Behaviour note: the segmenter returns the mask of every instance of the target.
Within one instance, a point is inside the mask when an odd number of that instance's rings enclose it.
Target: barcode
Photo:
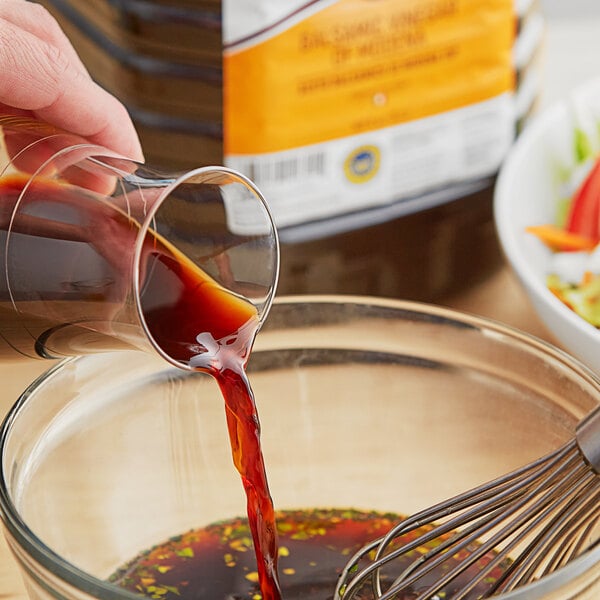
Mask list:
[[[269,183],[278,183],[301,179],[310,176],[325,174],[325,153],[315,153],[276,160],[255,160],[246,164],[241,170],[253,181],[258,185]]]

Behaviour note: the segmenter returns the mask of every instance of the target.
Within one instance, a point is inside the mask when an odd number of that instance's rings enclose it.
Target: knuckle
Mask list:
[[[64,79],[64,75],[70,70],[70,63],[68,57],[57,47],[50,44],[42,44],[41,47],[42,52],[39,58],[40,67],[47,72],[50,77],[57,83]]]
[[[45,6],[35,3],[31,3],[32,11],[31,19],[36,22],[36,27],[45,39],[54,40],[60,40],[67,39],[61,27],[56,19]]]
[[[34,15],[38,25],[44,33],[45,38],[53,41],[70,43],[62,28],[54,16],[43,6],[39,4],[34,4],[38,13],[37,15]]]
[[[43,25],[52,26],[57,24],[55,19],[46,7],[36,2],[31,2],[28,8],[33,18]]]
[[[33,77],[37,80],[37,92],[40,106],[38,108],[46,107],[51,105],[58,101],[66,93],[65,85],[77,77],[77,72],[72,66],[67,56],[58,48],[49,44],[42,44],[36,49],[38,50],[32,58],[33,66],[32,72],[37,74]]]

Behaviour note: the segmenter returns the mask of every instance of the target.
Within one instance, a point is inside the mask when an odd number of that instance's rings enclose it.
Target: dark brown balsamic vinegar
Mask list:
[[[257,600],[265,597],[259,586],[256,557],[252,549],[249,523],[245,517],[218,523],[177,536],[141,554],[113,575],[111,581],[130,591],[157,599],[170,600]],[[349,558],[365,544],[385,534],[399,519],[398,515],[354,510],[311,509],[294,511],[277,511],[276,516],[279,544],[279,577],[282,597],[288,600],[331,600],[338,577]],[[494,556],[490,553],[481,558],[455,581],[445,587],[438,597],[448,600]],[[383,570],[382,585],[388,584],[423,551],[422,546]],[[466,599],[475,600],[503,573],[501,565],[470,592]],[[438,580],[442,573],[437,568],[420,583],[423,590]],[[356,596],[361,600],[373,600],[373,591],[367,582]],[[402,537],[405,543],[425,532],[424,528]],[[397,600],[413,600],[418,589],[412,589]]]
[[[147,277],[144,282],[141,300],[148,329],[160,347],[172,357],[185,363],[200,365],[216,379],[223,395],[233,461],[240,475],[247,499],[247,517],[257,563],[257,578],[264,600],[277,600],[281,598],[277,569],[278,549],[274,508],[268,485],[260,441],[260,425],[253,394],[245,372],[245,367],[259,322],[253,305],[227,292],[210,280],[203,277],[199,270],[164,253],[154,251],[148,254]],[[159,295],[162,301],[155,302]]]

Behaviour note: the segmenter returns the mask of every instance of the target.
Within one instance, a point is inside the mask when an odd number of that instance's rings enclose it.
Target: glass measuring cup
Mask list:
[[[92,144],[79,137],[28,118],[0,115],[0,360],[23,357],[54,358],[130,347],[155,351],[175,365],[188,368],[190,356],[206,350],[195,336],[206,332],[216,340],[235,334],[247,322],[254,333],[269,311],[277,283],[279,263],[278,238],[268,207],[260,191],[244,176],[223,167],[203,167],[182,174],[162,173]]]

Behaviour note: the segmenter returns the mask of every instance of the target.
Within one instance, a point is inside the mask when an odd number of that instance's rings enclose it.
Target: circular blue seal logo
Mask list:
[[[380,151],[375,145],[365,145],[357,148],[349,154],[344,163],[344,171],[347,179],[353,183],[363,183],[372,179],[378,172],[380,165]]]

